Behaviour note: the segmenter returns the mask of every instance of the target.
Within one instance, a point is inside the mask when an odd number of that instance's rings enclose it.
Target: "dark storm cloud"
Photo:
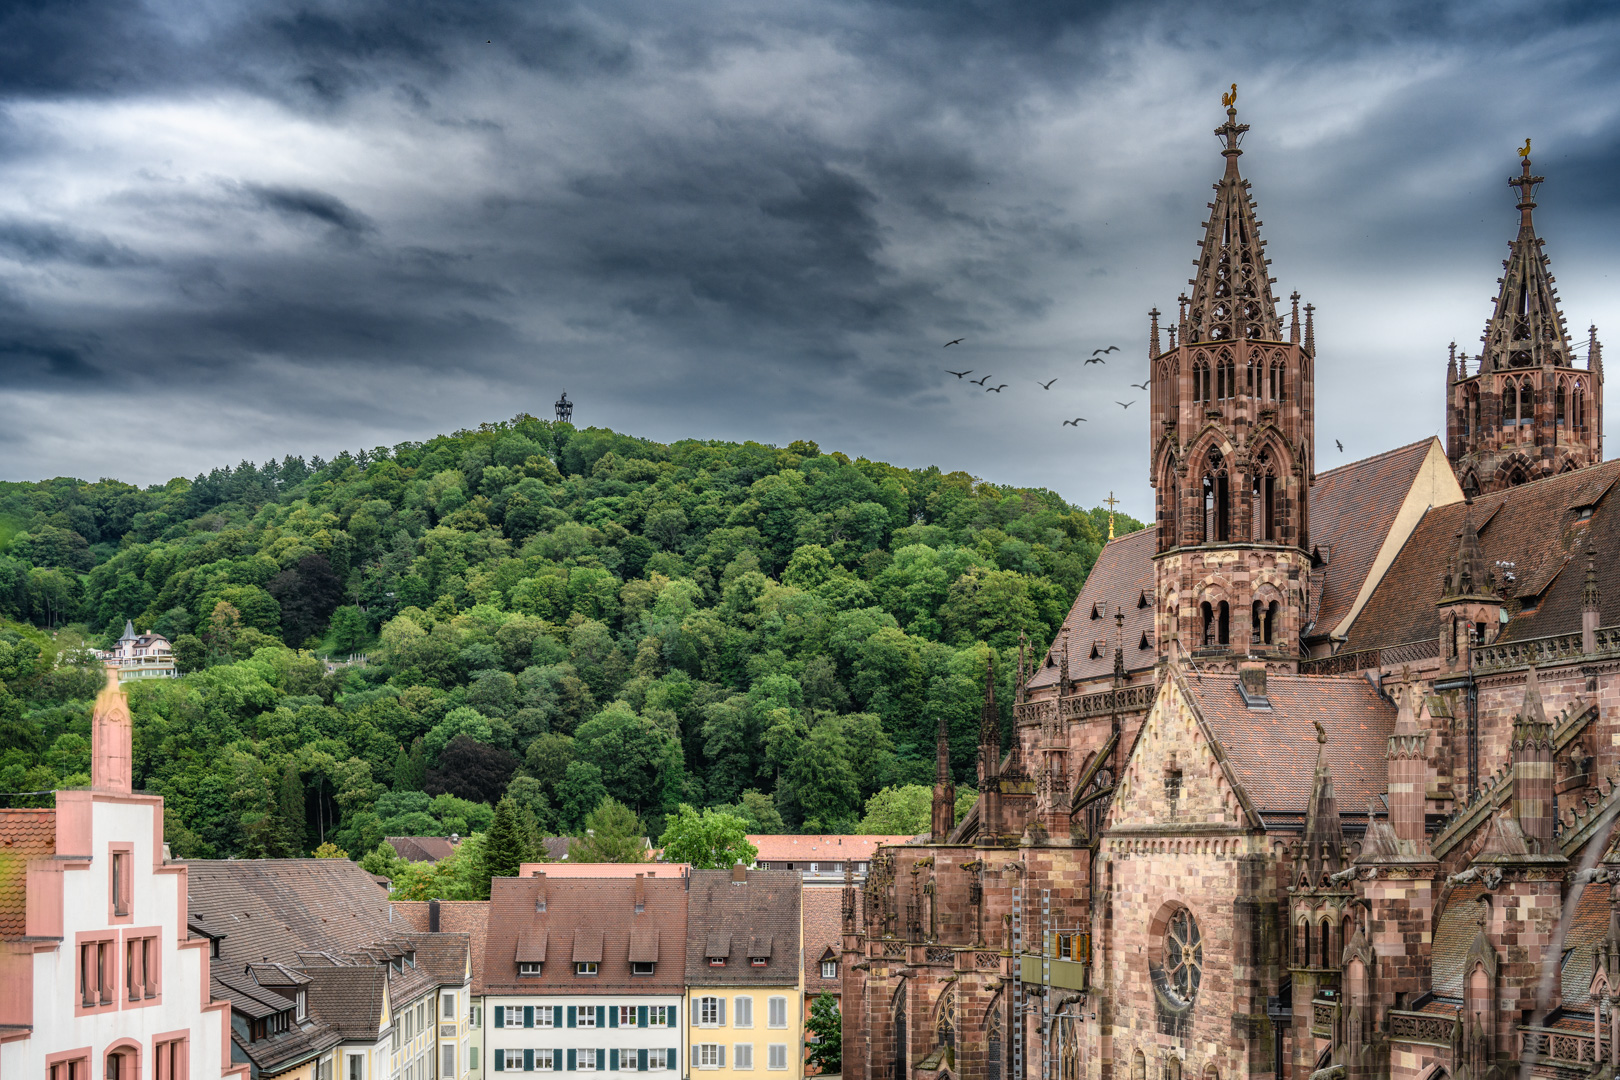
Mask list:
[[[813,438],[829,448],[1049,487],[1089,505],[1114,487],[1136,514],[1147,513],[1143,420],[1114,405],[1142,375],[1146,309],[1174,307],[1218,162],[1212,138],[1219,89],[1236,80],[1250,135],[1242,167],[1255,184],[1282,294],[1298,287],[1319,305],[1319,435],[1366,454],[1426,435],[1436,426],[1445,341],[1476,336],[1513,220],[1503,179],[1526,132],[1549,179],[1540,212],[1572,326],[1620,319],[1614,291],[1620,35],[1607,5],[1520,5],[874,2],[591,3],[269,2],[211,6],[159,0],[140,5],[89,2],[0,6],[0,390],[8,476],[119,473],[144,483],[242,458],[398,442],[528,410],[542,414],[563,384],[581,405],[575,418],[654,437]],[[1010,385],[994,396],[942,373],[947,360]],[[1123,346],[1104,369],[1079,362],[1107,343]],[[132,459],[122,449],[132,437],[162,448]]]

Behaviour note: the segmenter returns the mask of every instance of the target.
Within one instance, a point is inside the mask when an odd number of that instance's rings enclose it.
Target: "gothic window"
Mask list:
[[[1146,1080],[1146,1061],[1145,1056],[1142,1051],[1138,1049],[1133,1054],[1131,1073],[1131,1080]]]
[[[1259,541],[1273,541],[1276,536],[1276,470],[1268,449],[1262,451],[1256,463],[1251,489],[1251,506],[1252,539]]]
[[[1211,400],[1210,395],[1210,372],[1208,363],[1203,359],[1194,360],[1192,372],[1193,378],[1193,398],[1196,403],[1206,403]]]
[[[1164,1059],[1161,1075],[1163,1080],[1181,1080],[1182,1072],[1180,1059],[1173,1054],[1167,1054]]]
[[[1517,380],[1511,378],[1504,381],[1502,389],[1502,416],[1504,426],[1516,426],[1518,422],[1518,387]]]
[[[1564,380],[1558,380],[1555,386],[1554,393],[1555,397],[1554,402],[1555,426],[1566,426],[1566,406],[1568,398],[1569,384]]]
[[[1270,383],[1268,389],[1268,396],[1271,400],[1280,402],[1284,395],[1284,364],[1280,361],[1273,361],[1269,368],[1270,376]]]
[[[1309,923],[1301,922],[1298,926],[1299,956],[1300,966],[1308,968],[1312,966],[1312,936],[1309,930]]]
[[[939,999],[935,1024],[936,1046],[955,1049],[956,1021],[956,998],[953,987],[947,987]]]
[[[1325,920],[1320,923],[1319,931],[1320,935],[1320,946],[1321,966],[1325,968],[1335,966],[1331,963],[1330,936],[1330,922]]]
[[[986,1080],[1002,1080],[1003,1072],[1003,1040],[1002,1035],[1003,1029],[1001,1013],[1001,1001],[999,994],[989,1009],[987,1025],[987,1061]]]
[[[1180,908],[1171,917],[1166,927],[1163,945],[1164,975],[1168,990],[1185,1003],[1190,1003],[1196,998],[1202,979],[1202,954],[1201,933],[1196,921],[1188,909]]]
[[[1519,422],[1521,426],[1533,423],[1536,393],[1532,380],[1527,376],[1520,382],[1519,393]]]
[[[1230,357],[1224,355],[1217,361],[1216,386],[1216,397],[1220,400],[1226,400],[1236,396],[1235,371],[1233,362]]]
[[[1224,645],[1229,644],[1229,632],[1230,616],[1229,605],[1226,600],[1221,600],[1216,607],[1214,614],[1214,629],[1217,644]]]
[[[1201,604],[1202,624],[1202,633],[1201,644],[1205,647],[1210,647],[1216,644],[1216,620],[1214,608],[1210,602],[1206,601]]]
[[[1571,427],[1578,430],[1584,430],[1586,426],[1584,386],[1582,380],[1576,379],[1572,384],[1571,389],[1569,410]]]
[[[1211,449],[1202,478],[1202,491],[1203,505],[1201,542],[1223,542],[1230,539],[1229,516],[1228,480],[1223,457],[1218,449]]]
[[[1263,388],[1260,384],[1263,370],[1261,363],[1256,357],[1251,356],[1246,363],[1245,377],[1243,393],[1248,396],[1261,396]]]
[[[895,1050],[892,1066],[892,1080],[908,1080],[907,1013],[906,1005],[907,987],[903,982],[894,999],[894,1016]]]

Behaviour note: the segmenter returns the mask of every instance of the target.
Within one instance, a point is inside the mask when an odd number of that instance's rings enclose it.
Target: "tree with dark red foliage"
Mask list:
[[[500,799],[518,765],[516,757],[504,750],[477,741],[462,733],[451,739],[439,756],[437,765],[427,771],[425,789],[428,795],[450,794],[475,802],[494,804]]]
[[[343,584],[325,556],[318,554],[305,555],[294,567],[280,572],[267,583],[266,590],[280,603],[283,638],[288,645],[297,647],[322,631],[343,598]]]

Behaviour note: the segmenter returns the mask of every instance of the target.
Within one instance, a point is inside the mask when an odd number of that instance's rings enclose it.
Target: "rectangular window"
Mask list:
[[[475,1028],[481,1026],[482,1022],[482,1007],[479,1005],[470,1005],[468,1020],[470,1025]]]
[[[456,1019],[455,996],[453,992],[446,992],[441,995],[441,1007],[443,1019],[453,1021]]]
[[[670,1006],[648,1006],[648,1027],[670,1027]]]
[[[577,1070],[582,1071],[594,1071],[596,1068],[596,1053],[589,1049],[581,1049],[577,1055]]]
[[[787,1044],[771,1044],[768,1048],[768,1068],[774,1070],[785,1070],[787,1066]]]
[[[769,1026],[773,1028],[785,1028],[787,1024],[787,999],[783,997],[770,997],[769,1002]]]
[[[716,997],[704,997],[697,999],[697,1026],[718,1026],[720,1022],[720,999]]]
[[[655,963],[650,961],[636,961],[631,963],[631,973],[635,976],[652,976],[655,972]]]
[[[734,1009],[733,1026],[740,1028],[752,1028],[752,998],[744,996],[740,996],[734,999]]]
[[[543,964],[538,962],[523,962],[518,964],[518,973],[520,977],[537,977],[542,974]]]
[[[157,1042],[154,1047],[154,1080],[186,1080],[189,1070],[188,1042],[184,1039],[173,1039]]]
[[[556,1055],[560,1054],[560,1051],[548,1049],[534,1050],[534,1069],[547,1071],[554,1070],[556,1066]]]
[[[346,1076],[347,1080],[365,1080],[364,1068],[365,1060],[364,1055],[350,1055],[347,1059],[347,1069]]]
[[[575,972],[577,976],[593,976],[597,975],[599,966],[597,962],[575,962]]]
[[[708,957],[708,963],[710,967],[724,967],[726,962],[725,957]]]
[[[507,1049],[508,1050],[496,1050],[495,1054],[499,1057],[504,1056],[504,1061],[496,1063],[503,1066],[503,1071],[522,1071],[524,1067],[524,1058],[523,1051]]]
[[[626,1048],[618,1051],[618,1070],[622,1072],[629,1072],[640,1071],[638,1050],[634,1048]]]
[[[451,1044],[443,1044],[441,1048],[441,1077],[452,1078],[456,1076],[456,1059],[455,1046]]]
[[[473,1045],[468,1047],[468,1069],[475,1070],[479,1068],[479,1046]]]
[[[838,962],[834,960],[821,961],[821,977],[824,979],[838,979]]]
[[[720,1044],[696,1044],[695,1049],[695,1064],[700,1068],[720,1068]]]
[[[752,1056],[753,1044],[735,1044],[733,1048],[733,1068],[739,1070],[749,1070],[753,1069]]]
[[[593,1006],[579,1006],[577,1016],[577,1026],[583,1028],[593,1028],[597,1026],[596,1021],[596,1008]]]
[[[130,860],[130,854],[122,851],[111,852],[111,887],[112,909],[114,915],[123,916],[129,914],[128,884],[126,880],[126,874]]]
[[[633,1027],[637,1026],[637,1007],[632,1005],[617,1007],[618,1011],[618,1026],[623,1027]]]
[[[649,1049],[647,1053],[647,1069],[652,1070],[664,1070],[675,1067],[673,1053],[662,1049]]]
[[[533,1027],[550,1028],[555,1026],[555,1016],[554,1009],[549,1006],[534,1007],[533,1020]]]

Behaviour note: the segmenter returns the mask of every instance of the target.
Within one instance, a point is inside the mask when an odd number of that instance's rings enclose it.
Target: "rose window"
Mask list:
[[[1189,910],[1182,908],[1171,917],[1165,931],[1164,954],[1164,975],[1169,988],[1185,1002],[1190,1002],[1196,997],[1201,981],[1202,967],[1201,931]]]

